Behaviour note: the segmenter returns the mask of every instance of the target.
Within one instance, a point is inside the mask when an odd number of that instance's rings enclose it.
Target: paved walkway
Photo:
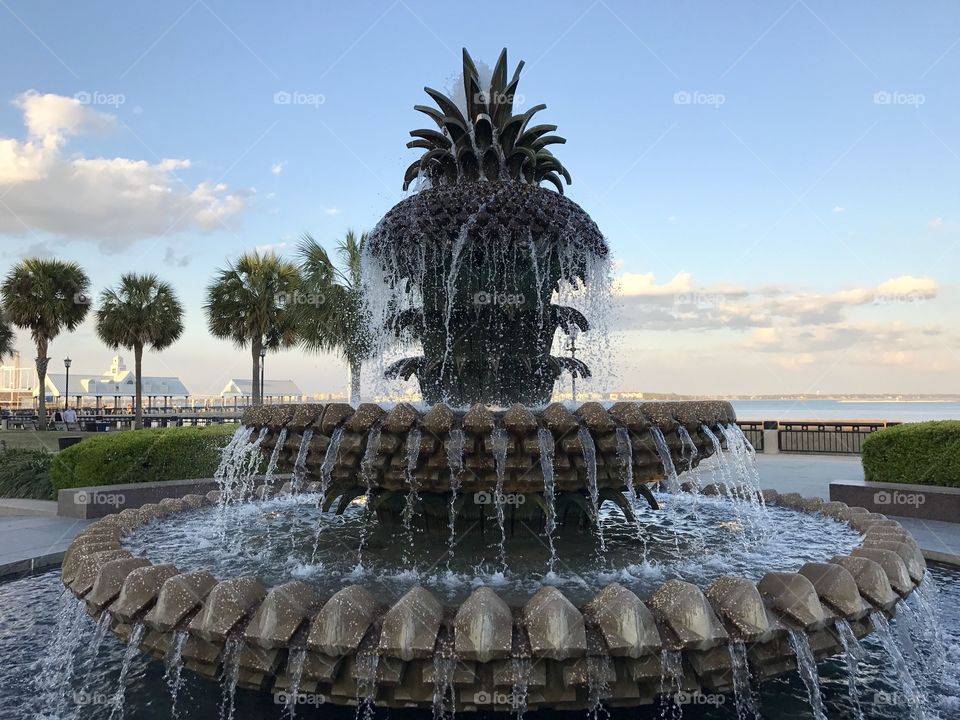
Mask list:
[[[75,535],[91,521],[51,517],[31,517],[0,517],[0,578],[24,574],[58,565],[61,561],[64,553]]]
[[[760,455],[756,458],[763,488],[771,488],[780,492],[797,492],[806,497],[819,497],[829,501],[829,486],[832,481],[863,482],[864,478],[860,457],[788,455]],[[960,524],[903,517],[895,518],[912,534],[922,549],[926,559],[960,565]]]

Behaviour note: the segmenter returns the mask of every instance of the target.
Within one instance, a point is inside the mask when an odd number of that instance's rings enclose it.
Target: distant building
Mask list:
[[[45,386],[47,401],[60,400],[69,392],[68,402],[77,406],[100,407],[120,407],[134,402],[136,391],[135,374],[127,369],[121,355],[113,356],[110,369],[97,375],[70,373],[68,389],[66,372],[47,374]],[[142,395],[145,407],[156,405],[168,406],[176,398],[188,399],[190,392],[178,377],[153,377],[143,376],[142,381]],[[37,397],[40,391],[35,382],[32,395]]]
[[[16,350],[12,355],[9,365],[0,365],[0,406],[17,408],[31,405],[34,396],[33,392],[36,385],[36,372],[34,366],[22,367],[20,353]]]
[[[263,391],[264,403],[298,401],[302,399],[302,391],[292,380],[265,380]],[[231,379],[221,392],[220,396],[224,402],[230,401],[236,404],[245,404],[249,402],[252,396],[252,379]]]

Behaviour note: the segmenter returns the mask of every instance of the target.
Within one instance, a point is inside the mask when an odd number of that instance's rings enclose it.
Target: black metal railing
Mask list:
[[[764,436],[763,431],[764,425],[764,421],[737,421],[737,424],[742,432],[756,452],[760,453],[764,452]]]
[[[778,421],[778,447],[781,452],[844,454],[861,454],[864,439],[874,432],[898,423],[888,422],[836,421]]]

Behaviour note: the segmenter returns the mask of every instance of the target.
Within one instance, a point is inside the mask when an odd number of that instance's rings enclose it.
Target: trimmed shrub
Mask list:
[[[0,452],[0,497],[11,498],[48,500],[54,497],[49,474],[53,456],[44,450],[22,449],[7,449]]]
[[[234,425],[218,425],[205,428],[165,428],[125,431],[100,435],[90,438],[59,453],[54,460],[50,473],[53,490],[68,488],[212,477],[219,463],[220,453],[238,427]]]
[[[960,487],[960,421],[933,421],[935,422],[911,423],[890,427],[871,434],[865,439],[862,450],[862,459],[866,481],[935,485]]]

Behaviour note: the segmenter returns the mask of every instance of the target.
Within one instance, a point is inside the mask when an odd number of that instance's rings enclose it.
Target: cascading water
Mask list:
[[[681,424],[678,428],[678,434],[681,440],[682,446],[682,456],[686,464],[686,471],[689,475],[691,482],[691,490],[694,494],[698,494],[702,488],[699,469],[694,463],[699,456],[699,452],[695,444],[686,427]]]
[[[303,433],[294,464],[291,483],[295,491],[301,489],[307,471],[306,462],[314,432],[313,428],[306,428]],[[325,458],[324,467],[326,467],[327,463]],[[320,473],[324,472],[323,466]],[[329,476],[329,468],[326,471]]]
[[[510,705],[517,719],[521,720],[527,711],[530,679],[532,672],[532,660],[525,656],[514,656],[511,660],[511,668],[513,676],[513,682],[511,688]]]
[[[365,512],[369,511],[373,495],[375,475],[375,462],[379,452],[381,444],[382,430],[378,424],[370,429],[360,466],[360,473],[365,485],[364,503],[363,507]],[[358,558],[357,571],[362,571],[364,547],[368,536],[370,523],[365,521],[361,527],[361,534],[358,552]]]
[[[356,660],[357,698],[357,707],[356,720],[374,720],[375,714],[375,703],[377,691],[377,676],[379,668],[380,655],[375,647],[358,653]]]
[[[820,683],[816,662],[806,632],[791,628],[789,632],[789,641],[796,658],[798,672],[806,688],[811,709],[815,720],[827,720],[821,692]]]
[[[66,713],[71,701],[68,695],[75,672],[76,654],[88,626],[84,603],[68,596],[63,596],[60,601],[52,641],[47,650],[33,669],[33,682],[38,700],[38,717],[46,717],[57,718]]]
[[[183,685],[182,671],[183,667],[183,650],[189,637],[186,630],[176,630],[173,640],[164,659],[165,663],[165,679],[171,696],[171,713],[174,718],[178,718],[177,702],[180,691]]]
[[[240,667],[240,660],[243,646],[242,637],[237,634],[232,634],[227,637],[223,653],[221,682],[222,686],[219,716],[220,720],[233,720],[235,709],[235,701],[236,689],[239,681]]]
[[[660,717],[665,719],[678,720],[683,716],[682,706],[678,703],[678,694],[682,691],[683,673],[683,661],[681,652],[664,648],[661,653],[660,694]]]
[[[500,534],[498,553],[498,561],[501,572],[506,572],[506,535],[504,506],[506,501],[503,490],[505,478],[508,436],[506,430],[502,428],[494,428],[490,437],[490,442],[494,458],[496,477],[495,489],[492,500],[495,508],[497,522]]]
[[[603,528],[599,517],[599,491],[597,477],[596,447],[592,436],[586,427],[581,426],[578,430],[578,436],[586,471],[588,495],[590,500],[591,520],[594,526],[599,542],[599,547],[601,554],[606,550]]]
[[[456,506],[460,484],[460,475],[463,471],[464,465],[464,457],[465,435],[462,429],[455,428],[450,431],[450,435],[446,450],[447,465],[450,475],[450,495],[448,515],[448,523],[449,531],[447,565],[448,571],[453,558],[456,539],[455,533],[456,519]]]
[[[923,693],[891,631],[890,623],[882,612],[876,611],[870,614],[876,636],[889,658],[895,678],[900,684],[903,694],[902,698],[905,704],[916,709],[921,717],[926,716],[926,699]]]
[[[603,710],[603,700],[609,696],[610,688],[608,676],[615,675],[612,658],[605,656],[587,656],[587,715],[594,720],[598,720]]]
[[[419,458],[422,437],[422,433],[419,427],[412,427],[409,432],[407,438],[405,473],[407,488],[406,502],[403,513],[403,525],[408,534],[412,532],[412,521],[419,499],[416,475],[416,468]]]
[[[857,685],[858,666],[864,655],[863,649],[846,619],[841,618],[836,621],[837,635],[844,650],[844,658],[847,676],[848,693],[854,715],[859,720],[863,720],[863,712],[861,706],[859,692]]]
[[[554,440],[551,432],[546,427],[538,427],[538,438],[539,460],[544,482],[544,500],[546,509],[545,528],[549,551],[548,575],[552,575],[555,571],[556,555],[554,536],[556,529],[556,510],[554,466],[555,452]]]
[[[127,679],[131,665],[136,657],[145,632],[145,627],[143,623],[138,623],[133,626],[125,653],[118,681],[118,686],[111,705],[110,719],[117,717],[122,718],[124,714],[124,705],[127,683]]]
[[[432,668],[434,676],[433,705],[433,720],[442,720],[454,717],[456,702],[456,691],[454,685],[454,677],[457,666],[457,661],[452,637],[444,631],[437,641],[437,647],[432,659]]]
[[[665,477],[664,484],[667,491],[674,494],[680,492],[680,484],[679,480],[666,439],[659,427],[654,425],[650,429],[650,434],[653,439],[660,459],[663,466]]]
[[[267,468],[265,472],[265,480],[267,484],[272,484],[275,477],[276,469],[278,465],[281,453],[284,447],[288,433],[288,429],[284,426],[280,431],[268,462]]]
[[[300,693],[300,689],[306,660],[306,650],[302,648],[290,650],[287,668],[287,673],[288,685],[285,706],[285,710],[290,720],[295,718]]]
[[[743,640],[732,639],[728,646],[731,668],[732,681],[735,705],[738,720],[745,720],[761,717],[751,685],[751,678],[746,646]]]

